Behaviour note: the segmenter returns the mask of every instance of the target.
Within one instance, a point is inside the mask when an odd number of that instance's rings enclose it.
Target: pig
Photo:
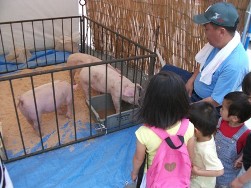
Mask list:
[[[114,69],[109,67],[107,67],[107,93],[111,93],[113,103],[117,114],[120,110],[120,99],[121,93],[120,95],[121,85],[121,74]],[[106,66],[104,65],[99,65],[95,66],[90,67],[91,73],[90,77],[91,81],[91,87],[95,90],[99,92],[105,93],[106,91]],[[141,87],[138,83],[135,88],[135,83],[133,83],[127,78],[123,76],[122,79],[122,100],[131,104],[139,105],[138,101],[139,99],[139,95]],[[89,99],[89,68],[85,67],[86,68],[82,68],[79,77],[82,88],[87,99]],[[134,98],[134,93],[135,95],[135,101]],[[135,89],[136,87],[136,91],[135,93]]]
[[[102,60],[94,56],[88,54],[80,53],[73,53],[75,54],[71,54],[68,58],[67,61],[66,66],[71,66],[83,64],[94,63],[102,61]],[[73,85],[74,84],[76,84],[76,81],[75,78],[77,72],[77,75],[79,71],[77,69],[73,69],[72,72]],[[114,68],[114,67],[109,64],[108,65],[109,67],[114,69],[118,71],[118,72],[120,71]]]
[[[67,61],[66,66],[72,66],[76,65],[85,64],[97,62],[103,61],[102,60],[98,58],[88,54],[78,53],[73,53],[75,54],[71,54],[68,58]],[[76,70],[78,69],[74,69],[73,68],[72,73],[73,84],[76,84],[76,82],[74,78],[75,78],[75,74],[80,71]]]
[[[35,88],[34,89],[35,94],[38,116],[38,118],[41,126],[42,123],[41,118],[41,114],[53,112],[55,111],[54,107],[54,103],[53,88],[52,83],[48,83]],[[18,99],[18,105],[17,105],[19,109],[28,122],[30,124],[31,124],[34,129],[39,136],[39,134],[38,123],[35,106],[33,92],[33,90],[29,90],[21,95]],[[66,103],[67,107],[66,117],[70,119],[72,112],[72,97],[71,86],[68,82],[64,81],[56,80],[54,82],[55,95],[56,103],[56,108],[60,110],[59,108],[64,104]]]

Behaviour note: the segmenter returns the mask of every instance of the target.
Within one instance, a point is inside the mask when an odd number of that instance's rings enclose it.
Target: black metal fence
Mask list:
[[[0,120],[2,124],[2,131],[0,135],[1,143],[1,156],[5,162],[10,162],[30,156],[31,156],[93,138],[134,125],[139,122],[134,121],[134,116],[137,110],[137,104],[124,105],[127,107],[123,109],[124,102],[122,100],[122,77],[124,76],[133,82],[135,87],[139,84],[144,87],[144,85],[153,74],[154,65],[156,56],[153,52],[145,48],[139,44],[86,17],[68,17],[0,23],[0,50],[3,52],[0,58],[1,62],[0,86],[1,88],[0,97],[1,101]],[[89,92],[89,96],[90,100],[86,100],[81,87],[75,91],[73,87],[73,82],[72,71],[78,69],[87,68],[91,76],[91,67],[103,64],[107,72],[109,63],[121,73],[120,100],[121,107],[119,113],[110,112],[110,107],[113,106],[109,94],[105,95],[93,91]],[[56,107],[55,92],[54,80],[64,80],[71,84],[71,90],[73,114],[69,119],[62,117]],[[18,108],[19,96],[30,90],[33,96],[29,100],[34,101],[36,117],[38,121],[39,132],[37,135]],[[36,98],[38,97],[35,88],[47,83],[52,83],[54,112],[46,113],[39,118],[38,106]],[[87,54],[100,58],[102,61],[85,64],[81,64],[70,66],[66,66],[65,62],[70,54],[78,51]],[[7,51],[9,44],[12,48],[14,60],[9,62],[7,60],[10,51]],[[23,63],[17,57],[21,47],[23,51]],[[98,108],[103,109],[103,115],[97,112]],[[61,46],[57,46],[57,41],[61,42]],[[106,92],[109,93],[106,81]],[[30,31],[25,28],[30,26]],[[14,30],[21,27],[21,30]],[[12,41],[11,46],[8,41]],[[134,95],[134,104],[136,99]],[[16,35],[20,35],[18,39]],[[61,56],[57,55],[61,52]],[[108,76],[106,72],[106,80]]]

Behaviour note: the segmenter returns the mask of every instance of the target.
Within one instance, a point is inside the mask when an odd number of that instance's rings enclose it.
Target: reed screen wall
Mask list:
[[[193,15],[204,12],[208,6],[219,1],[211,0],[89,0],[85,2],[87,15],[88,17],[137,42],[151,50],[155,50],[155,38],[157,29],[159,26],[159,33],[157,39],[156,52],[158,56],[156,63],[155,71],[157,71],[165,64],[171,64],[187,70],[192,71],[196,65],[194,58],[199,49],[206,43],[203,27],[194,24],[192,20]],[[237,7],[240,17],[240,22],[237,30],[241,33],[244,27],[245,15],[249,0],[227,0]]]

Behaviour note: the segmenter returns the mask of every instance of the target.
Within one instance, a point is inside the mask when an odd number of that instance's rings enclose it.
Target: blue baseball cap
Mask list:
[[[208,7],[205,13],[196,15],[193,17],[193,21],[198,24],[203,24],[210,23],[210,22],[220,26],[230,27],[234,27],[236,24],[236,22],[239,18],[238,12],[234,6],[233,4],[225,2],[218,2]]]

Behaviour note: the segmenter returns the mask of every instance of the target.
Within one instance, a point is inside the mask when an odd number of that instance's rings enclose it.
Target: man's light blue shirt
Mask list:
[[[206,98],[211,96],[217,103],[221,105],[224,97],[227,93],[241,89],[241,84],[245,75],[248,73],[249,69],[249,62],[247,54],[241,42],[226,59],[222,63],[215,72],[212,77],[212,81],[210,85],[206,85],[206,84],[200,81],[201,73],[201,72],[198,74],[195,80],[194,85],[194,89],[198,96],[202,98]],[[204,67],[206,67],[219,51],[219,49],[215,48],[214,48],[208,57],[205,63]]]

